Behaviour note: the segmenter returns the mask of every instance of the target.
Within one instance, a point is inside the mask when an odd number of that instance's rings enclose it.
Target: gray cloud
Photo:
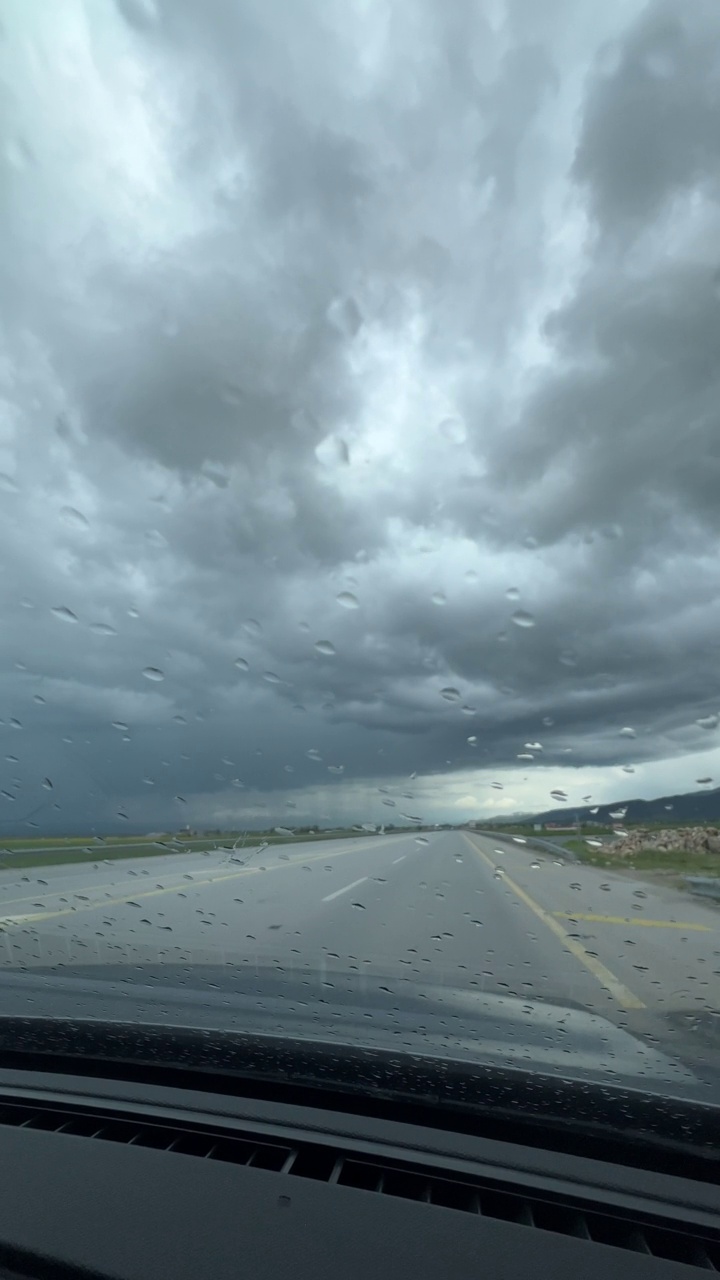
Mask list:
[[[609,798],[628,786],[619,766],[638,766],[633,789],[665,787],[670,761],[690,780],[694,754],[715,744],[696,720],[716,709],[718,406],[715,352],[720,334],[717,245],[715,11],[711,4],[592,5],[507,3],[493,16],[472,5],[324,6],[122,0],[100,12],[77,1],[40,25],[30,9],[9,16],[0,274],[3,289],[0,441],[3,627],[0,678],[8,774],[1,829],[152,827],[268,820],[393,820],[384,787],[429,818],[473,815],[500,795],[489,784],[500,771],[517,807],[546,807],[549,788],[590,773]]]

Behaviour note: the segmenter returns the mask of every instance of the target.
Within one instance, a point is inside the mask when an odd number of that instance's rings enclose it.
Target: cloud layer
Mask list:
[[[0,830],[101,830],[330,821],[455,820],[490,812],[548,807],[552,787],[599,799],[683,789],[720,766],[710,721],[720,707],[718,680],[720,473],[720,280],[718,195],[719,13],[713,1],[591,4],[349,3],[266,5],[250,0],[121,0],[103,7],[71,0],[50,12],[10,5],[2,43],[0,534],[2,538],[1,729],[6,749]]]

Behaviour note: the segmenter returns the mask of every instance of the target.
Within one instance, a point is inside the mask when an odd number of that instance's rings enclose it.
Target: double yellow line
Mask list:
[[[528,893],[503,871],[502,881],[535,915],[561,942],[564,948],[576,958],[614,998],[621,1007],[628,1010],[638,1010],[646,1008],[645,1004],[600,961],[592,955],[574,938]],[[495,870],[496,865],[490,857],[472,841],[468,835],[463,833],[471,848],[491,869]]]

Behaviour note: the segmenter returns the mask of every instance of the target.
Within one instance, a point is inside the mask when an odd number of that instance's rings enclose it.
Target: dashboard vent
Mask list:
[[[459,1177],[427,1166],[359,1156],[316,1142],[284,1143],[273,1138],[219,1126],[180,1125],[77,1108],[48,1107],[5,1102],[0,1104],[0,1124],[120,1143],[242,1165],[417,1202],[558,1233],[656,1257],[682,1262],[712,1272],[720,1272],[720,1236],[703,1235],[668,1220],[634,1216],[619,1211],[605,1213],[576,1201],[511,1189],[490,1180]]]

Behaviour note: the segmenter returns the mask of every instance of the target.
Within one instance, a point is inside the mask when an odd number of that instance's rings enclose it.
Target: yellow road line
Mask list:
[[[644,1003],[636,996],[603,964],[596,957],[589,954],[576,939],[572,938],[561,925],[520,886],[504,872],[502,879],[503,883],[533,912],[562,943],[566,950],[576,957],[584,966],[615,999],[625,1009],[645,1009]],[[494,870],[496,865],[488,855],[474,844],[470,837],[463,833],[471,848]]]
[[[653,920],[644,918],[612,916],[592,913],[569,912],[553,912],[554,916],[570,920],[580,920],[613,924],[636,925],[643,927],[652,927],[691,930],[698,931],[712,931],[710,926],[696,923],[689,923],[665,920]]]
[[[0,916],[0,931],[8,927],[48,920],[95,910],[105,910],[113,906],[199,887],[205,887],[250,875],[283,870],[316,861],[327,861],[329,857],[339,857],[359,851],[358,845],[336,851],[331,854],[324,852],[308,856],[301,862],[300,858],[263,868],[258,866],[246,867],[236,872],[218,875],[202,879],[181,880],[179,883],[151,890],[70,906],[63,909],[18,915]],[[391,836],[372,844],[373,848],[398,840],[398,836]]]

